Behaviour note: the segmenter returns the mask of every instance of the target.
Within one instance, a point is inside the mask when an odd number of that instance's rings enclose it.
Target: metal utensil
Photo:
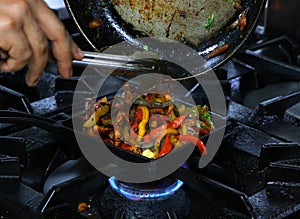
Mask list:
[[[107,68],[117,68],[118,70],[133,71],[153,71],[158,70],[158,60],[152,59],[139,59],[138,57],[132,56],[117,55],[111,54],[92,52],[84,51],[84,58],[81,60],[73,60],[72,62],[73,66],[80,66],[82,67],[91,66]]]

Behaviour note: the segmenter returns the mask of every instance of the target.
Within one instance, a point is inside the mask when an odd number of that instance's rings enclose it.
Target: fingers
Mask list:
[[[48,7],[43,1],[35,2],[37,1],[27,0],[33,9],[33,13],[41,28],[47,37],[52,42],[53,54],[57,61],[58,67],[59,72],[63,77],[68,78],[72,76],[72,58],[78,59],[82,59],[83,57],[81,50],[78,47],[71,39],[63,25],[57,17]]]
[[[72,70],[72,60],[73,58],[78,59],[78,60],[83,58],[83,54],[79,47],[71,40],[69,41],[61,41],[57,40],[59,41],[53,41],[52,44],[54,57],[56,58],[58,66],[58,69],[60,73],[63,77],[67,78],[71,77],[73,73]]]
[[[47,62],[47,38],[33,17],[30,6],[26,1],[16,1],[12,0],[9,4],[0,4],[0,9],[2,13],[2,16],[0,20],[0,29],[2,30],[0,34],[0,46],[2,50],[7,51],[7,55],[6,60],[2,61],[0,66],[0,70],[7,72],[15,71],[19,70],[28,64],[29,71],[25,79],[28,86],[35,86],[43,72],[43,70]]]
[[[0,71],[9,72],[20,70],[28,63],[29,71],[26,77],[26,83],[30,86],[36,85],[40,77],[47,62],[48,52],[48,39],[52,42],[53,54],[57,61],[59,73],[66,78],[70,77],[72,74],[72,59],[82,59],[83,55],[82,52],[72,40],[66,30],[64,26],[43,0],[0,0],[0,54],[3,60],[0,61]]]
[[[30,47],[31,47],[32,55],[28,63],[29,72],[26,75],[25,80],[28,86],[34,86],[38,84],[39,79],[43,73],[43,71],[47,63],[48,55],[48,42],[46,37],[44,33],[39,26],[33,17],[31,11],[29,10],[24,14],[26,14],[26,18],[24,21],[24,31],[29,43]]]
[[[24,67],[32,55],[30,46],[27,41],[25,34],[19,30],[22,27],[14,21],[9,15],[1,14],[0,17],[0,46],[2,53],[0,55],[5,56],[6,54],[5,60],[0,62],[0,71],[7,72],[15,71],[19,70]],[[7,51],[7,53],[2,52]]]
[[[83,59],[84,57],[83,51],[77,46],[77,44],[72,41],[71,44],[71,49],[73,56],[74,59],[79,60]]]
[[[8,53],[5,51],[1,49],[0,50],[0,59],[4,60],[9,58]]]

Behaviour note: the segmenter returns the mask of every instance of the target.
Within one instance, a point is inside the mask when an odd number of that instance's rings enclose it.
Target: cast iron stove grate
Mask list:
[[[254,63],[260,63],[259,58],[254,58],[256,47],[249,52],[242,52],[238,59],[233,59],[216,72],[221,81],[228,103],[228,116],[230,123],[227,128],[221,147],[212,162],[203,169],[198,169],[197,165],[199,158],[194,153],[183,167],[179,168],[172,176],[174,180],[180,180],[184,183],[180,189],[190,201],[185,218],[195,219],[202,218],[300,218],[300,141],[299,136],[300,128],[297,124],[297,115],[290,119],[295,114],[287,109],[300,101],[298,91],[268,99],[255,105],[255,109],[244,106],[244,99],[248,92],[265,86],[264,82],[272,83],[284,80],[299,81],[299,68],[288,65],[289,74],[281,76],[280,71],[286,66],[281,64],[273,76],[275,63],[272,59],[263,59],[263,64],[253,67]],[[107,191],[111,191],[108,178],[93,168],[82,156],[70,131],[72,96],[81,70],[75,69],[73,78],[69,81],[58,77],[56,66],[50,62],[38,88],[29,90],[23,83],[22,74],[0,75],[0,90],[1,110],[6,110],[0,114],[0,217],[5,218],[105,218],[101,203],[106,194],[108,199],[119,195],[115,193],[110,197]],[[107,94],[112,94],[124,81],[119,78],[109,78]],[[200,86],[194,83],[189,91],[200,104],[203,99]],[[272,46],[279,41],[290,48],[290,41],[282,37],[271,41]],[[77,209],[80,202],[88,203],[89,208],[84,212],[79,213]],[[110,212],[116,218],[126,218],[126,213],[122,210]],[[181,218],[174,210],[166,212],[165,218]]]
[[[299,145],[287,137],[292,136],[296,139],[299,128],[282,120],[282,113],[277,112],[275,107],[262,107],[262,114],[231,101],[229,105],[231,123],[228,127],[221,147],[215,158],[206,168],[199,170],[196,165],[198,159],[196,154],[187,161],[186,165],[174,173],[173,178],[181,180],[184,184],[182,189],[190,201],[190,207],[188,215],[183,218],[199,218],[199,214],[204,218],[269,218],[283,218],[288,215],[295,218],[299,217],[299,181],[297,177],[299,173]],[[12,127],[18,126],[18,128],[2,128],[1,146],[9,146],[1,148],[1,154],[6,155],[1,158],[1,200],[19,210],[7,212],[18,212],[23,210],[33,217],[55,218],[59,217],[78,218],[87,218],[91,214],[99,218],[105,218],[101,204],[105,193],[109,187],[108,178],[97,171],[86,162],[80,153],[74,151],[76,142],[70,142],[69,138],[57,137],[57,130],[53,131],[43,124],[46,122],[59,127],[69,127],[71,117],[69,97],[71,91],[65,92],[66,85],[63,92],[57,86],[56,97],[47,99],[54,101],[58,99],[62,99],[60,107],[48,111],[41,117],[24,113],[11,112],[7,114],[2,114],[1,124],[5,123],[3,118],[16,117],[22,115],[21,117],[39,119],[43,122],[28,125],[20,124],[20,120],[10,121]],[[275,129],[265,129],[271,124],[286,124],[290,131],[282,131],[280,136],[274,133]],[[90,207],[87,212],[79,214],[76,209],[80,202],[87,202]],[[263,120],[267,116],[277,117],[262,125],[256,121]],[[165,218],[181,218],[175,212],[167,212]],[[125,218],[122,210],[113,213],[116,218]],[[30,104],[34,113],[39,105],[36,101]],[[57,79],[58,84],[63,84],[64,79]],[[256,120],[249,120],[250,115],[255,115]],[[246,115],[242,119],[239,110]],[[67,97],[61,97],[62,93],[67,93]],[[8,214],[5,209],[3,215]],[[194,92],[198,92],[197,87]],[[35,182],[30,181],[35,178]]]

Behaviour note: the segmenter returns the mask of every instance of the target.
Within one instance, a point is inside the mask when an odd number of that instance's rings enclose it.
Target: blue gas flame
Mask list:
[[[115,177],[112,177],[108,179],[108,180],[111,187],[113,189],[120,194],[128,199],[133,200],[137,200],[154,199],[158,199],[167,198],[167,197],[172,195],[173,194],[182,187],[183,183],[181,180],[177,180],[171,185],[166,188],[159,189],[155,191],[144,191],[136,192],[136,190],[131,190],[123,188],[119,185],[117,179],[116,181]]]

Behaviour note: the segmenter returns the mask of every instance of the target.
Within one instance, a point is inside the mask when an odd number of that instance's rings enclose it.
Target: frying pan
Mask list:
[[[83,36],[95,51],[101,51],[109,47],[122,41],[126,41],[137,47],[144,47],[135,39],[147,36],[145,33],[133,30],[132,26],[124,21],[113,7],[108,0],[80,0],[76,1],[70,0],[64,0],[67,8],[76,25]],[[206,61],[206,65],[211,68],[215,68],[225,63],[240,48],[255,28],[258,22],[259,16],[264,8],[265,0],[241,0],[240,7],[235,13],[228,23],[221,28],[217,33],[201,43],[200,45],[196,46],[188,45],[198,52]],[[230,30],[227,29],[233,22],[237,20],[239,16],[244,10],[247,10],[247,23],[244,30],[237,28]],[[213,50],[213,48],[219,47],[221,43],[225,43],[230,46],[220,54],[213,57],[208,58],[205,53]],[[100,27],[92,29],[88,27],[90,21],[91,21],[97,18],[101,18],[102,24]]]
[[[137,36],[142,37],[146,36],[144,33],[133,30],[133,28],[121,18],[111,5],[105,0],[80,0],[76,1],[72,0],[65,0],[65,4],[77,26],[82,34],[93,48],[96,52],[100,52],[111,46],[124,41],[139,48],[143,48],[145,46],[135,39]],[[203,54],[211,68],[215,68],[221,65],[229,59],[242,45],[254,29],[257,23],[260,14],[264,7],[264,0],[241,0],[241,8],[230,21],[227,25],[226,24],[218,34],[208,39],[198,46],[194,48],[198,53]],[[227,31],[228,26],[238,18],[239,14],[247,9],[247,27],[242,31],[238,29]],[[204,51],[209,50],[216,45],[219,46],[221,41],[230,44],[229,48],[219,55],[211,58],[205,57]],[[88,27],[89,22],[97,18],[101,18],[103,24],[97,28],[92,29]],[[212,119],[217,128],[214,133],[218,134],[223,132],[225,122],[222,118],[218,127],[216,120]],[[125,159],[131,153],[128,151],[123,151],[121,153]],[[73,122],[73,125],[80,125],[74,129],[76,130],[82,130],[82,126],[77,122]],[[178,49],[174,48],[174,54],[176,54]],[[118,162],[114,161],[116,166],[120,166]],[[155,173],[159,174],[166,171],[159,171]],[[148,175],[153,175],[149,167],[150,171]],[[95,144],[95,149],[100,146]],[[112,146],[111,148],[120,148]],[[208,135],[212,136],[213,132]],[[186,78],[185,74],[182,78]],[[101,160],[98,156],[97,160]]]

